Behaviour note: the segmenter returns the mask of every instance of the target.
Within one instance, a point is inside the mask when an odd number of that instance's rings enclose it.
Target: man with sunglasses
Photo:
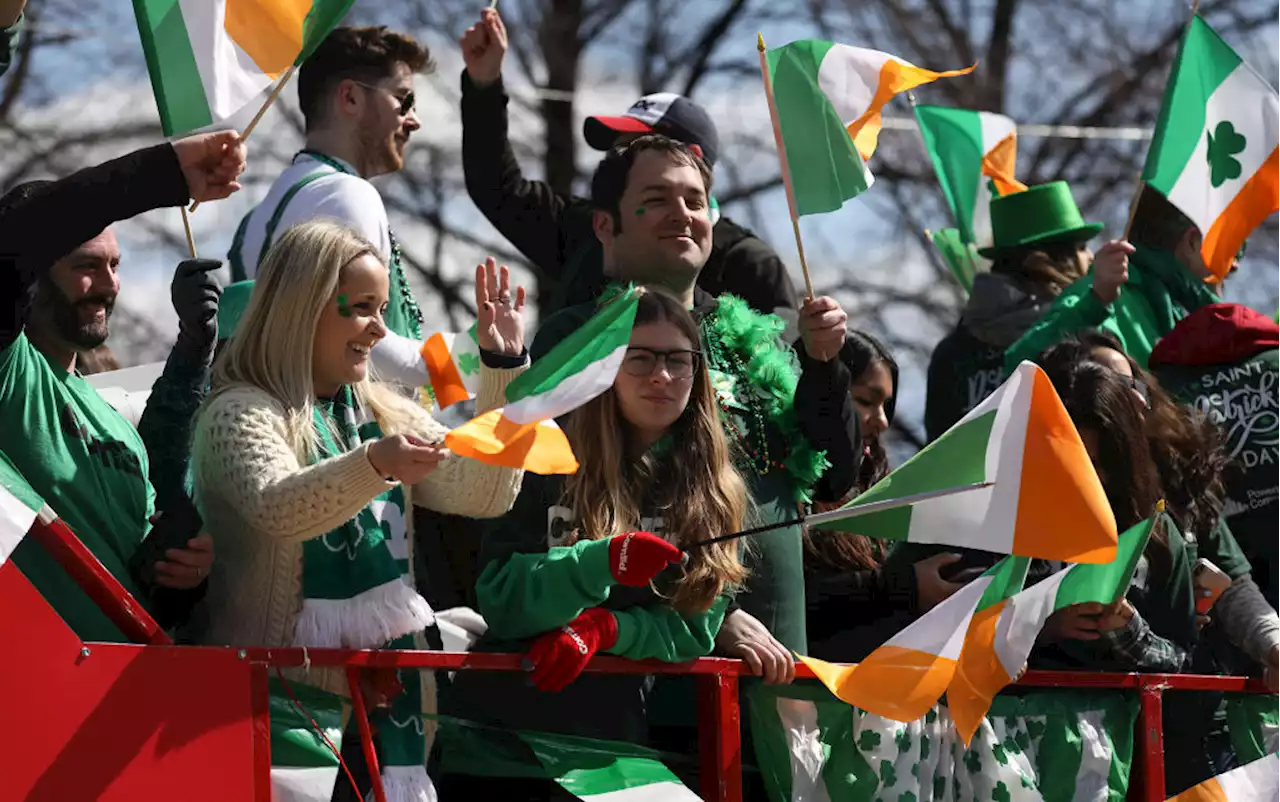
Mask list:
[[[234,282],[254,278],[271,245],[290,227],[315,218],[333,219],[350,227],[374,245],[391,272],[391,295],[385,323],[392,332],[415,340],[421,337],[421,314],[409,288],[396,241],[380,194],[368,179],[401,170],[409,137],[422,126],[415,112],[414,75],[429,73],[434,67],[427,50],[410,36],[378,27],[336,27],[300,69],[297,82],[299,102],[306,129],[306,144],[272,186],[264,200],[245,217],[237,230],[228,256]]]

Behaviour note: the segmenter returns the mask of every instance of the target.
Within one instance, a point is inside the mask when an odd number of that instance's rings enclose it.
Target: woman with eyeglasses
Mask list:
[[[524,678],[461,671],[446,707],[456,717],[518,729],[550,731],[643,744],[647,742],[646,703],[653,678],[640,675],[578,675],[596,653],[679,662],[710,654],[731,594],[747,579],[736,540],[700,547],[697,542],[743,529],[748,493],[732,462],[692,315],[667,292],[650,287],[640,299],[630,344],[611,390],[570,414],[565,430],[582,467],[570,477],[529,476],[513,511],[490,526],[483,541],[476,598],[489,630],[475,650],[526,653],[528,673]],[[453,777],[441,789],[460,798],[543,798],[526,783],[492,785],[493,780]]]

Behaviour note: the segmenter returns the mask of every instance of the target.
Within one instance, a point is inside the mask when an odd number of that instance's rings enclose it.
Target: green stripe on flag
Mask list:
[[[319,768],[339,765],[338,758],[316,731],[307,714],[320,726],[336,748],[341,749],[342,729],[342,697],[296,681],[288,684],[288,691],[279,679],[272,677],[268,681],[272,765],[276,767]],[[302,706],[303,711],[299,710],[290,697],[289,690]]]
[[[982,180],[983,140],[981,117],[977,111],[924,105],[919,105],[915,110],[922,137],[936,170],[940,186],[957,222],[960,234],[966,242],[974,242],[973,223],[978,186]],[[970,280],[965,289],[972,288]]]
[[[0,452],[0,486],[10,494],[20,504],[32,511],[37,512],[46,504],[43,499],[28,483],[17,468],[6,455]]]
[[[315,0],[303,23],[303,42],[301,51],[294,63],[299,66],[313,53],[316,48],[338,24],[355,0]]]
[[[870,176],[842,120],[820,87],[818,77],[822,60],[833,45],[829,41],[803,40],[768,51],[767,61],[772,83],[777,114],[799,216],[834,211],[870,186]]]
[[[636,288],[630,287],[599,310],[585,324],[559,343],[508,385],[505,396],[509,405],[525,398],[550,392],[570,377],[582,372],[592,364],[601,362],[629,342],[637,308],[638,293]]]
[[[967,293],[971,293],[976,272],[976,261],[977,255],[972,246],[965,242],[960,232],[954,228],[945,228],[932,233],[930,238],[932,243],[954,276]]]
[[[167,137],[188,132],[213,123],[209,105],[178,0],[134,0],[135,15],[164,135]]]
[[[1078,564],[1067,569],[1055,596],[1055,610],[1074,604],[1093,602],[1110,603],[1116,601],[1127,592],[1134,571],[1157,521],[1162,520],[1166,514],[1162,512],[1130,528],[1119,535],[1115,560],[1106,564]]]
[[[845,508],[927,492],[942,490],[979,483],[986,480],[986,454],[997,411],[993,410],[953,427],[875,485],[849,503]],[[907,506],[824,524],[822,528],[840,531],[854,531],[869,537],[902,540],[908,536],[912,508]]]
[[[1197,15],[1192,21],[1180,45],[1170,76],[1143,172],[1143,179],[1154,188],[1167,195],[1175,185],[1183,171],[1199,157],[1196,152],[1206,125],[1206,104],[1217,87],[1241,64],[1241,58]]]
[[[1023,589],[1031,558],[1017,556],[1010,556],[1002,559],[982,575],[992,578],[974,609],[980,611],[999,603],[1011,597]]]

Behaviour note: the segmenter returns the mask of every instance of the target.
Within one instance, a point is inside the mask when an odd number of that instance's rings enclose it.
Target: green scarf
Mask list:
[[[303,606],[295,625],[295,646],[320,647],[418,649],[414,636],[435,619],[430,606],[412,587],[408,572],[408,547],[404,490],[398,485],[375,498],[352,519],[336,529],[303,543],[302,579]],[[416,670],[397,672],[403,689],[392,701],[390,707],[371,711],[370,718],[377,731],[382,749],[382,775],[389,800],[397,802],[426,802],[436,797],[425,769],[425,746],[420,679]],[[383,435],[370,412],[357,403],[348,385],[332,401],[318,400],[314,408],[313,421],[320,452],[313,462],[347,453]]]
[[[1148,302],[1153,313],[1157,329],[1162,334],[1171,331],[1182,318],[1204,306],[1223,301],[1206,284],[1195,277],[1172,253],[1139,245],[1131,257],[1132,264],[1138,269],[1132,272],[1130,282],[1137,276],[1136,288]]]

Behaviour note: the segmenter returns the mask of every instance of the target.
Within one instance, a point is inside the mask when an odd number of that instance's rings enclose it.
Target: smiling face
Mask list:
[[[415,110],[411,108],[402,114],[401,109],[407,99],[414,91],[413,75],[408,66],[398,61],[391,76],[366,86],[358,85],[356,91],[364,93],[364,102],[359,121],[359,133],[364,163],[362,173],[366,178],[398,171],[404,166],[405,148],[412,133],[422,127]]]
[[[889,426],[888,406],[892,402],[894,391],[892,377],[888,367],[882,362],[877,361],[871,363],[851,386],[850,390],[854,406],[859,416],[860,430],[864,445],[869,445],[878,439]]]
[[[663,321],[637,326],[633,329],[628,352],[614,382],[613,388],[621,416],[634,428],[639,439],[651,444],[661,438],[683,414],[690,400],[694,371],[700,369],[698,358],[691,353],[697,348],[675,325]],[[655,354],[664,354],[659,359]]]
[[[388,302],[389,280],[387,268],[373,255],[365,254],[354,260],[343,269],[337,291],[325,304],[318,322],[313,343],[312,376],[317,396],[330,397],[342,386],[357,383],[367,377],[370,349],[387,334],[383,319]]]
[[[120,262],[120,250],[114,233],[109,229],[56,262],[40,285],[37,301],[41,327],[65,345],[77,350],[88,350],[101,345],[109,335],[109,321],[120,286],[117,270]]]
[[[627,183],[619,202],[619,218],[616,222],[608,212],[596,212],[596,231],[606,253],[606,263],[613,265],[613,276],[625,280],[663,285],[680,292],[693,284],[712,251],[712,230],[707,189],[701,173],[693,164],[669,152],[650,150],[638,154],[628,174]]]

